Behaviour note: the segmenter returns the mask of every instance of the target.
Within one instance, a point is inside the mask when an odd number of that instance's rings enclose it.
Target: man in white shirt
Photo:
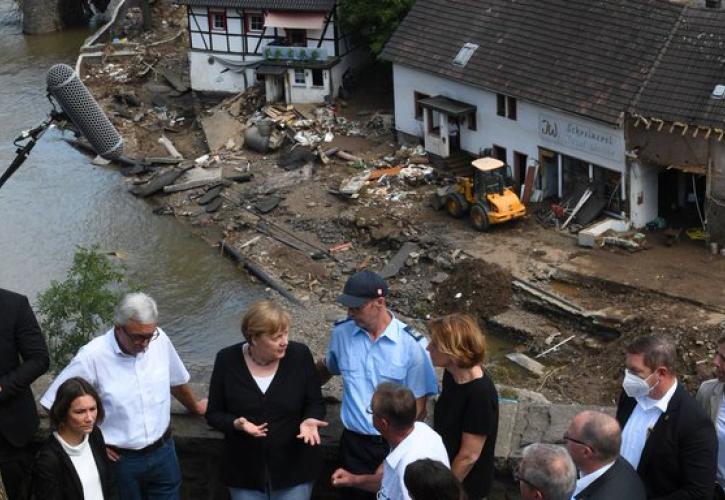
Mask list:
[[[619,423],[612,417],[603,413],[592,411],[584,411],[574,417],[564,436],[567,449],[579,472],[572,500],[606,500],[620,498],[631,500],[647,500],[644,487],[636,472],[628,462],[619,456],[621,437]]]
[[[377,385],[368,411],[372,416],[373,424],[390,446],[391,451],[374,474],[354,474],[342,468],[336,470],[332,476],[332,484],[336,487],[355,487],[373,492],[377,491],[377,498],[381,500],[411,500],[404,482],[404,475],[407,465],[419,459],[428,458],[442,462],[446,467],[450,466],[446,450],[440,436],[423,422],[416,422],[416,400],[411,390],[399,384],[388,382]]]
[[[622,441],[620,453],[637,471],[645,487],[648,498],[697,499],[711,498],[713,494],[717,457],[717,442],[713,426],[695,400],[677,380],[675,367],[677,357],[675,345],[672,341],[659,336],[651,335],[637,338],[627,346],[625,376],[622,384],[624,393],[620,398],[616,416],[622,428]]]
[[[715,379],[707,380],[701,384],[695,398],[715,426],[718,440],[718,455],[716,479],[715,494],[714,500],[725,500],[725,398],[723,398],[723,388],[725,384],[725,335],[718,340],[717,349],[713,359]]]
[[[41,404],[47,409],[51,407],[59,385],[70,377],[78,376],[88,380],[98,391],[106,412],[105,420],[101,425],[119,492],[119,497],[125,500],[178,499],[181,480],[181,473],[170,431],[170,395],[174,395],[190,412],[203,416],[206,410],[206,400],[197,400],[188,382],[190,377],[168,337],[158,326],[158,312],[156,304],[152,298],[142,293],[130,293],[122,298],[115,312],[114,328],[83,346],[66,368],[56,378],[41,399]]]

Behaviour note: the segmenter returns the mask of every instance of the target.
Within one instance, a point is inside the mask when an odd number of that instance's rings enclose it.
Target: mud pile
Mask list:
[[[505,310],[510,304],[512,295],[511,284],[511,274],[498,265],[493,263],[470,259],[462,261],[454,268],[449,276],[437,289],[435,293],[435,308],[441,314],[447,314],[455,312],[463,312],[480,319],[487,319]]]

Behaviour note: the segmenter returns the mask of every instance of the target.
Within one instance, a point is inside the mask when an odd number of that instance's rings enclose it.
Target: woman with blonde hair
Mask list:
[[[312,355],[306,345],[288,340],[290,320],[289,314],[273,301],[263,300],[252,305],[242,318],[241,329],[244,341],[223,349],[217,354],[210,383],[208,406],[206,417],[209,424],[225,434],[222,479],[229,489],[232,500],[306,500],[310,498],[314,481],[320,472],[321,464],[319,428],[328,425],[323,421],[325,409]]]
[[[429,321],[431,339],[428,349],[433,365],[444,368],[441,393],[435,405],[434,416],[434,428],[442,437],[447,450],[453,473],[463,485],[469,499],[483,499],[489,494],[493,479],[493,460],[498,427],[498,394],[491,378],[483,366],[486,349],[485,336],[474,319],[467,315],[455,313]]]

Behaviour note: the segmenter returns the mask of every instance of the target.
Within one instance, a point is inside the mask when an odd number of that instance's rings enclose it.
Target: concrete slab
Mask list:
[[[215,113],[209,116],[203,116],[200,120],[207,142],[210,151],[214,152],[226,147],[227,141],[231,138],[238,147],[243,144],[242,134],[244,126],[225,109],[218,109]]]

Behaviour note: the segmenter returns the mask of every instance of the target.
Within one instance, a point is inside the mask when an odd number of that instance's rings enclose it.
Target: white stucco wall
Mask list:
[[[422,137],[423,133],[422,121],[415,119],[414,91],[432,96],[441,95],[477,106],[477,131],[470,131],[464,123],[460,131],[462,149],[475,153],[494,144],[507,148],[507,162],[512,164],[514,151],[525,154],[532,158],[538,158],[538,146],[620,172],[626,172],[623,130],[524,101],[517,100],[517,119],[513,120],[496,115],[496,94],[398,65],[394,66],[395,120],[397,129],[405,133]],[[551,140],[542,135],[539,128],[542,117],[557,121],[559,125],[575,125],[607,136],[611,143],[605,155],[586,151],[586,146],[575,148],[568,145],[574,142],[561,136],[566,132],[560,130],[560,140]]]
[[[234,93],[245,90],[245,80],[243,74],[228,70],[224,71],[226,67],[215,59],[210,65],[209,58],[215,56],[208,53],[189,51],[190,75],[191,87],[197,91],[229,92]],[[220,56],[227,60],[242,61],[242,55],[225,54]],[[256,80],[253,70],[247,70],[247,81],[249,85],[253,85]],[[254,59],[247,57],[247,62]]]
[[[329,70],[322,70],[323,81],[323,85],[318,87],[312,85],[313,80],[312,75],[312,70],[305,69],[306,79],[306,84],[296,84],[294,77],[294,70],[290,69],[287,75],[289,86],[289,93],[288,98],[294,103],[320,103],[324,102],[324,97],[330,93],[329,86],[329,81],[330,75]]]

